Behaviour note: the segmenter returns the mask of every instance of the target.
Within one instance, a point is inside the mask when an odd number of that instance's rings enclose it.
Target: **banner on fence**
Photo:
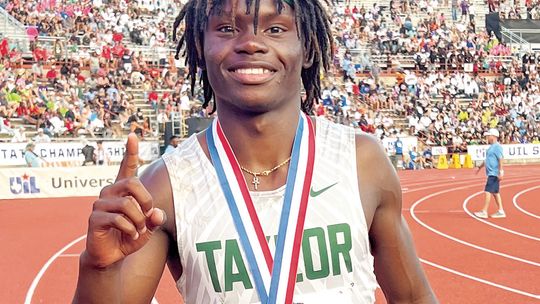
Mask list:
[[[403,146],[403,152],[404,154],[409,152],[412,148],[413,147],[417,147],[418,143],[418,141],[417,137],[409,136],[411,137],[400,137],[401,142],[402,140]],[[387,137],[382,140],[382,144],[388,156],[389,155],[394,155],[395,153],[395,147],[394,143],[396,142],[397,138],[389,137]]]
[[[432,155],[436,156],[443,155],[447,155],[448,153],[448,148],[445,146],[435,146],[431,148]]]
[[[507,145],[502,145],[503,149],[503,153],[504,159],[514,160],[521,159],[540,159],[540,144],[509,144]],[[470,154],[473,161],[481,160],[485,160],[486,152],[490,145],[469,145],[467,148],[468,154]]]
[[[66,167],[48,168],[3,168],[0,172],[0,195],[3,199],[26,198],[76,197],[87,196],[98,196],[102,188],[113,183],[118,171],[118,166],[88,166],[86,167],[74,167],[70,168]]]
[[[83,162],[84,156],[82,153],[83,144],[80,142],[68,142],[64,143],[37,143],[34,152],[48,162],[75,161]],[[0,143],[0,166],[25,166],[24,154],[26,143]],[[158,142],[139,142],[139,154],[142,160],[147,161],[152,161],[160,157]],[[121,161],[125,151],[125,143],[122,141],[112,141],[108,142],[103,142],[103,146],[109,155],[111,161],[116,162]],[[95,142],[91,142],[90,145],[96,146]]]

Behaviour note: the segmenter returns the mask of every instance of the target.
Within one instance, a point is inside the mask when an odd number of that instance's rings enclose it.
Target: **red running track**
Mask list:
[[[475,170],[429,170],[400,172],[403,194],[403,214],[412,232],[418,253],[430,282],[441,303],[540,303],[540,207],[536,199],[540,194],[540,166],[513,166],[506,168],[506,177],[502,184],[501,192],[508,217],[504,219],[490,219],[482,221],[469,215],[482,207],[484,196],[482,192],[485,179],[484,174],[475,175]],[[3,258],[0,264],[0,303],[68,303],[72,298],[76,283],[78,256],[83,249],[87,220],[94,198],[16,200],[0,200],[0,254]],[[166,272],[156,294],[156,303],[177,303],[181,301],[170,275]],[[378,303],[384,303],[381,293],[377,292]]]

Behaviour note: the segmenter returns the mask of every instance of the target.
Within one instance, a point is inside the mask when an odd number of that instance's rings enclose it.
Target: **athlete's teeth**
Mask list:
[[[235,71],[236,73],[245,74],[263,74],[270,73],[270,70],[261,68],[251,68],[249,69],[238,69]]]

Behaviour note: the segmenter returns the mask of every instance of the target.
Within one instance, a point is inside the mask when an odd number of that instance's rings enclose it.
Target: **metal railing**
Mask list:
[[[520,55],[531,51],[531,45],[528,41],[523,38],[523,34],[540,34],[540,30],[534,29],[515,29],[511,30],[507,28],[503,27],[501,29],[502,41],[507,44],[513,48],[516,44],[518,46]]]
[[[0,7],[0,15],[4,17],[4,22],[2,22],[2,30],[1,32],[5,34],[17,34],[20,32],[26,33],[26,28],[23,24],[8,13],[4,8]],[[9,30],[10,28],[14,28],[18,30],[15,32],[10,32]]]
[[[18,48],[24,52],[27,52],[29,49],[29,41],[28,37],[26,33],[26,27],[19,21],[12,16],[4,9],[0,6],[0,18],[3,18],[2,22],[0,22],[0,33],[2,37],[20,36],[25,38],[23,39],[18,39],[14,42]]]

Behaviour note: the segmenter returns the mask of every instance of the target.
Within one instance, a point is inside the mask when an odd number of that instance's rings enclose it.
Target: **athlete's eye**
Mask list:
[[[217,29],[219,32],[226,33],[232,33],[234,32],[234,28],[230,25],[224,25],[222,26],[221,26]]]
[[[286,31],[284,28],[277,26],[274,26],[270,27],[267,31],[268,33],[273,34],[277,34],[282,33]]]

